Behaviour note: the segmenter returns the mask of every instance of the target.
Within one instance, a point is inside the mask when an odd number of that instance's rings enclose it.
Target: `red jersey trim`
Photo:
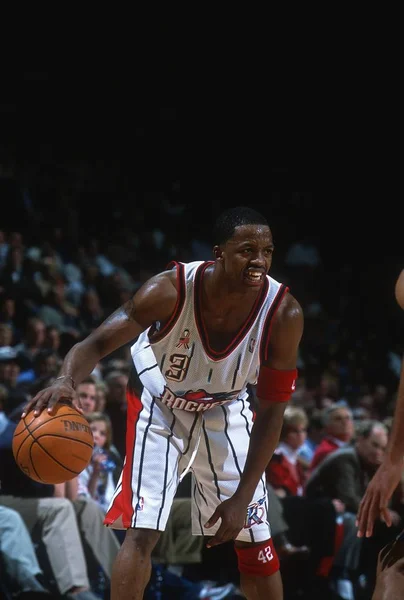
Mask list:
[[[176,267],[177,271],[177,284],[178,292],[176,305],[170,318],[161,330],[157,331],[155,325],[152,325],[148,334],[149,340],[153,343],[161,340],[171,331],[178,319],[185,303],[186,295],[185,270],[184,264],[176,261],[172,261],[167,265],[166,270],[169,270]]]

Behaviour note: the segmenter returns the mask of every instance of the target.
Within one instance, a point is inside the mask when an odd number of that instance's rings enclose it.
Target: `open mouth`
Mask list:
[[[254,283],[261,283],[263,280],[265,275],[262,271],[256,270],[248,270],[245,275],[246,279]]]

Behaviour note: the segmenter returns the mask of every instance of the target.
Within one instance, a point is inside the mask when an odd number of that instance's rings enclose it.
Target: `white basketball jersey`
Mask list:
[[[286,286],[267,276],[248,317],[227,347],[219,353],[210,348],[201,308],[202,284],[205,270],[212,262],[195,261],[190,263],[172,263],[173,268],[177,268],[178,298],[175,310],[168,323],[161,330],[158,323],[144,331],[137,339],[131,348],[132,358],[141,382],[154,398],[158,398],[170,408],[194,412],[200,412],[239,399],[244,399],[248,397],[247,384],[256,384],[260,363],[266,356],[272,320],[283,297],[288,290]],[[149,340],[153,333],[153,342]]]

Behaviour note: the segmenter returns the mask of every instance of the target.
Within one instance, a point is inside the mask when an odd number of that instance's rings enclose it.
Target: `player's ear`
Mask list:
[[[214,246],[213,251],[215,259],[221,259],[222,257],[222,251],[219,246]]]

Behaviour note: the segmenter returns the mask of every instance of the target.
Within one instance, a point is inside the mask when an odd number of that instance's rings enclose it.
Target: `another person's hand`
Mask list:
[[[102,463],[108,459],[108,455],[106,453],[98,452],[93,454],[91,463],[92,461],[93,471],[96,473],[100,473],[102,470]]]
[[[209,548],[235,539],[245,524],[247,512],[247,507],[244,501],[235,496],[221,503],[216,509],[211,517],[205,525],[206,528],[210,528],[221,518],[221,523],[219,528],[212,538],[208,541],[207,546]]]
[[[71,378],[67,376],[66,377],[58,378],[49,386],[37,393],[25,406],[21,416],[22,418],[33,409],[35,417],[39,415],[46,406],[48,411],[51,415],[54,413],[56,404],[61,401],[64,403],[70,404],[76,408],[81,414],[83,411],[79,397],[76,394],[73,386],[73,382]]]
[[[358,537],[371,537],[373,533],[374,524],[376,520],[380,519],[385,522],[389,528],[392,524],[392,517],[388,508],[388,504],[395,490],[401,481],[403,469],[403,459],[393,463],[389,460],[385,460],[379,467],[369,484],[363,497],[359,507],[356,524],[358,528]]]
[[[404,585],[404,563],[403,552],[404,548],[403,541],[399,540],[394,540],[387,545],[379,552],[377,564],[376,577],[376,585],[372,596],[372,600],[402,600]]]

